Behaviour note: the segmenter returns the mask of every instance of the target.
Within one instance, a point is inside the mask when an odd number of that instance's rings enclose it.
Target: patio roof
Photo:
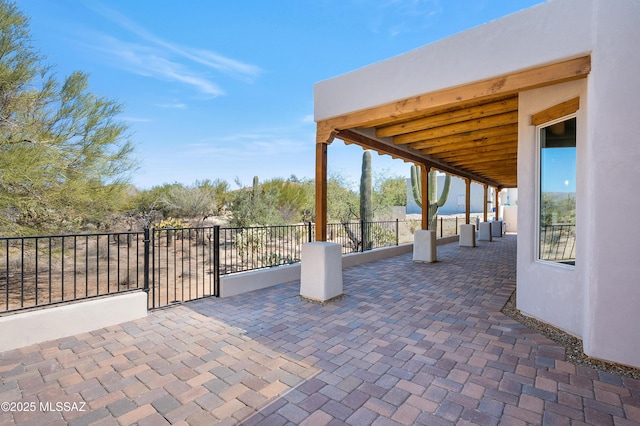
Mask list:
[[[561,62],[545,65],[462,85],[424,94],[318,121],[316,143],[329,144],[336,138],[400,159],[443,171],[473,181],[498,188],[517,187],[518,97],[520,92],[587,77],[591,67],[590,56],[583,56]]]

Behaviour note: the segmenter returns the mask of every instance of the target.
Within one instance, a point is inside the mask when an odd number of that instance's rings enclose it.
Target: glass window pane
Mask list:
[[[575,265],[576,191],[576,117],[544,127],[540,129],[540,172],[539,259]]]

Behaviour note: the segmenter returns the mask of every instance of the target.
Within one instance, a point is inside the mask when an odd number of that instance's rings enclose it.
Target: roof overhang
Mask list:
[[[458,86],[422,94],[397,101],[317,121],[316,143],[329,144],[336,138],[409,162],[416,163],[480,183],[500,188],[517,186],[518,112],[518,96],[520,92],[562,83],[587,77],[591,69],[591,56],[582,56],[563,61],[532,68]]]

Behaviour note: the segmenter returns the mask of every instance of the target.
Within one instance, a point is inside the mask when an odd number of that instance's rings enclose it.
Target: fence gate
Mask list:
[[[219,226],[212,227],[177,229],[148,229],[150,261],[147,286],[149,294],[149,309],[152,309],[177,303],[212,296],[219,296],[219,243],[220,237]]]

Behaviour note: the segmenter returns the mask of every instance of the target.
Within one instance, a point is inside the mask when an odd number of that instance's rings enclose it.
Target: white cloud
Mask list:
[[[185,109],[187,108],[187,104],[179,102],[171,102],[173,103],[168,103],[156,104],[154,105],[161,108],[174,109]]]
[[[181,46],[156,36],[118,12],[98,3],[91,3],[90,7],[95,11],[127,31],[134,41],[125,41],[110,35],[98,34],[93,36],[96,40],[87,41],[87,47],[99,50],[111,57],[111,63],[134,73],[148,77],[181,83],[192,87],[201,93],[211,96],[220,96],[226,92],[211,78],[211,72],[219,72],[244,81],[251,82],[261,74],[261,69],[254,65],[220,55],[212,51],[200,48]]]
[[[122,119],[120,120],[127,122],[135,122],[144,123],[151,122],[154,120],[147,118],[142,118],[136,117],[124,116],[119,118]]]

